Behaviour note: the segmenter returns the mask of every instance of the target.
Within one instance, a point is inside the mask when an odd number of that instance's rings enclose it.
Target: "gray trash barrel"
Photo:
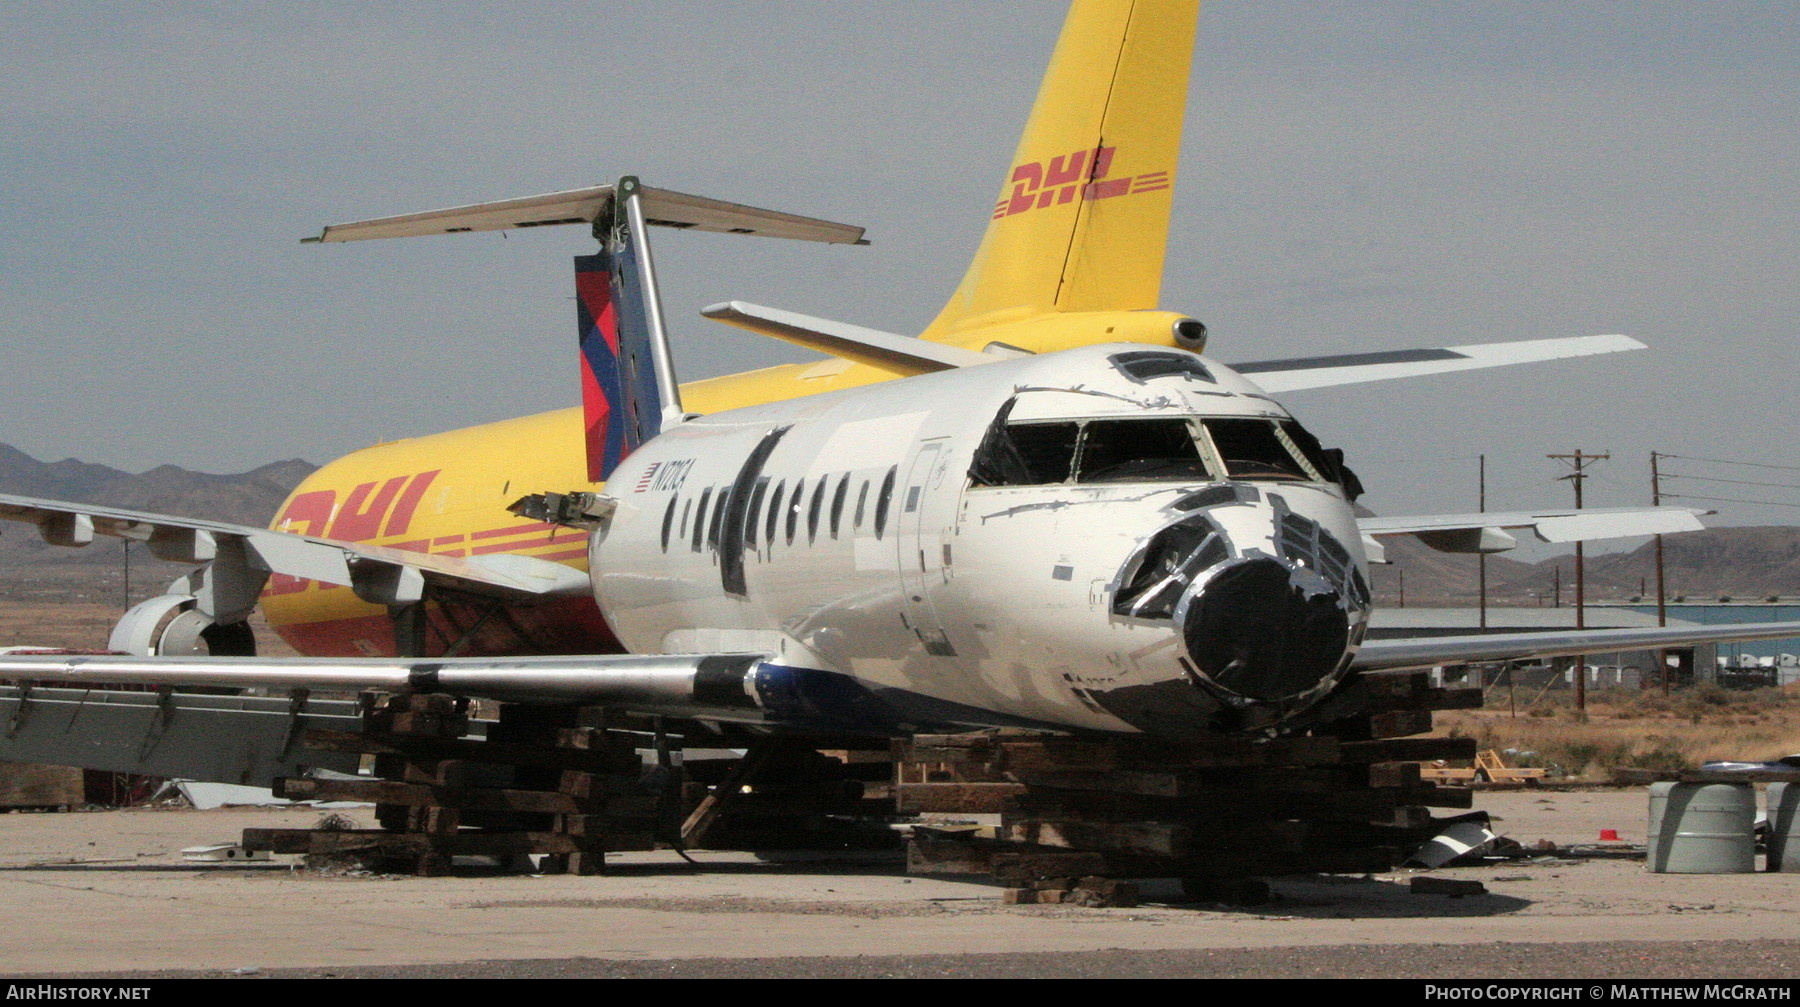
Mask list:
[[[1768,784],[1766,799],[1768,827],[1766,870],[1771,872],[1800,873],[1800,786],[1784,782]]]
[[[1650,787],[1647,870],[1654,873],[1712,874],[1753,872],[1755,868],[1754,824],[1756,800],[1754,788],[1749,784],[1722,783],[1708,784],[1663,782]]]

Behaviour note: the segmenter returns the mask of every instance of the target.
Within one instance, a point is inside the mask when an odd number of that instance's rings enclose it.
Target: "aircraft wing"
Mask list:
[[[157,657],[0,654],[0,678],[102,689],[132,684],[174,688],[260,688],[284,690],[432,693],[524,703],[615,706],[643,713],[743,722],[761,722],[765,719],[753,696],[755,671],[768,654],[628,655],[486,658],[161,658]]]
[[[1540,541],[1557,543],[1703,530],[1699,518],[1711,511],[1679,507],[1640,507],[1636,508],[1557,509],[1520,512],[1491,512],[1422,516],[1380,516],[1359,518],[1358,527],[1366,540],[1410,534],[1436,550],[1455,553],[1493,553],[1513,549],[1519,542],[1509,531],[1527,530]]]
[[[1723,624],[1700,627],[1665,627],[1484,634],[1479,635],[1364,641],[1351,668],[1368,672],[1424,668],[1466,663],[1547,658],[1688,646],[1705,643],[1800,638],[1800,621],[1770,623]]]
[[[202,595],[202,609],[215,616],[248,611],[268,574],[279,574],[351,587],[367,601],[399,605],[419,600],[427,584],[465,592],[514,599],[587,592],[591,584],[585,573],[554,562],[518,555],[453,557],[289,533],[243,525],[0,494],[0,518],[36,524],[47,543],[81,547],[101,534],[145,543],[157,558],[175,562],[210,563],[230,569],[208,579],[211,593]]]
[[[1484,368],[1641,349],[1646,345],[1630,337],[1614,334],[1523,341],[1248,362],[1230,365],[1266,391],[1273,393]]]

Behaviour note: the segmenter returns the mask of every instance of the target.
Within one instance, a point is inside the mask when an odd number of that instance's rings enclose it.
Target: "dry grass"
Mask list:
[[[1730,692],[1708,684],[1665,696],[1655,692],[1605,690],[1590,693],[1585,719],[1573,708],[1571,695],[1559,692],[1526,707],[1523,695],[1515,717],[1508,711],[1505,691],[1490,691],[1488,708],[1480,711],[1448,711],[1437,714],[1437,735],[1475,737],[1479,748],[1515,751],[1506,758],[1517,765],[1548,767],[1557,778],[1604,779],[1616,767],[1668,770],[1692,768],[1711,760],[1762,761],[1800,752],[1800,689],[1791,688]]]

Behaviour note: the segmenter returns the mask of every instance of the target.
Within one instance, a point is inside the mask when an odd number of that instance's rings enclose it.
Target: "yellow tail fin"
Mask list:
[[[1199,0],[1074,0],[981,246],[956,292],[923,336],[956,341],[970,330],[1055,312],[1146,309],[1157,305]]]

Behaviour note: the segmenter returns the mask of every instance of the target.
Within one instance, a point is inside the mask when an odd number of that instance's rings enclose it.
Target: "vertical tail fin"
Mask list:
[[[1199,0],[1074,0],[982,243],[961,284],[924,336],[948,339],[968,329],[1056,312],[1155,308],[1158,299]]]
[[[596,255],[574,257],[585,439],[589,482],[603,482],[628,454],[682,416],[678,387],[673,373],[643,216],[638,203],[640,185],[629,176],[618,183],[611,229],[607,229],[606,247]]]

